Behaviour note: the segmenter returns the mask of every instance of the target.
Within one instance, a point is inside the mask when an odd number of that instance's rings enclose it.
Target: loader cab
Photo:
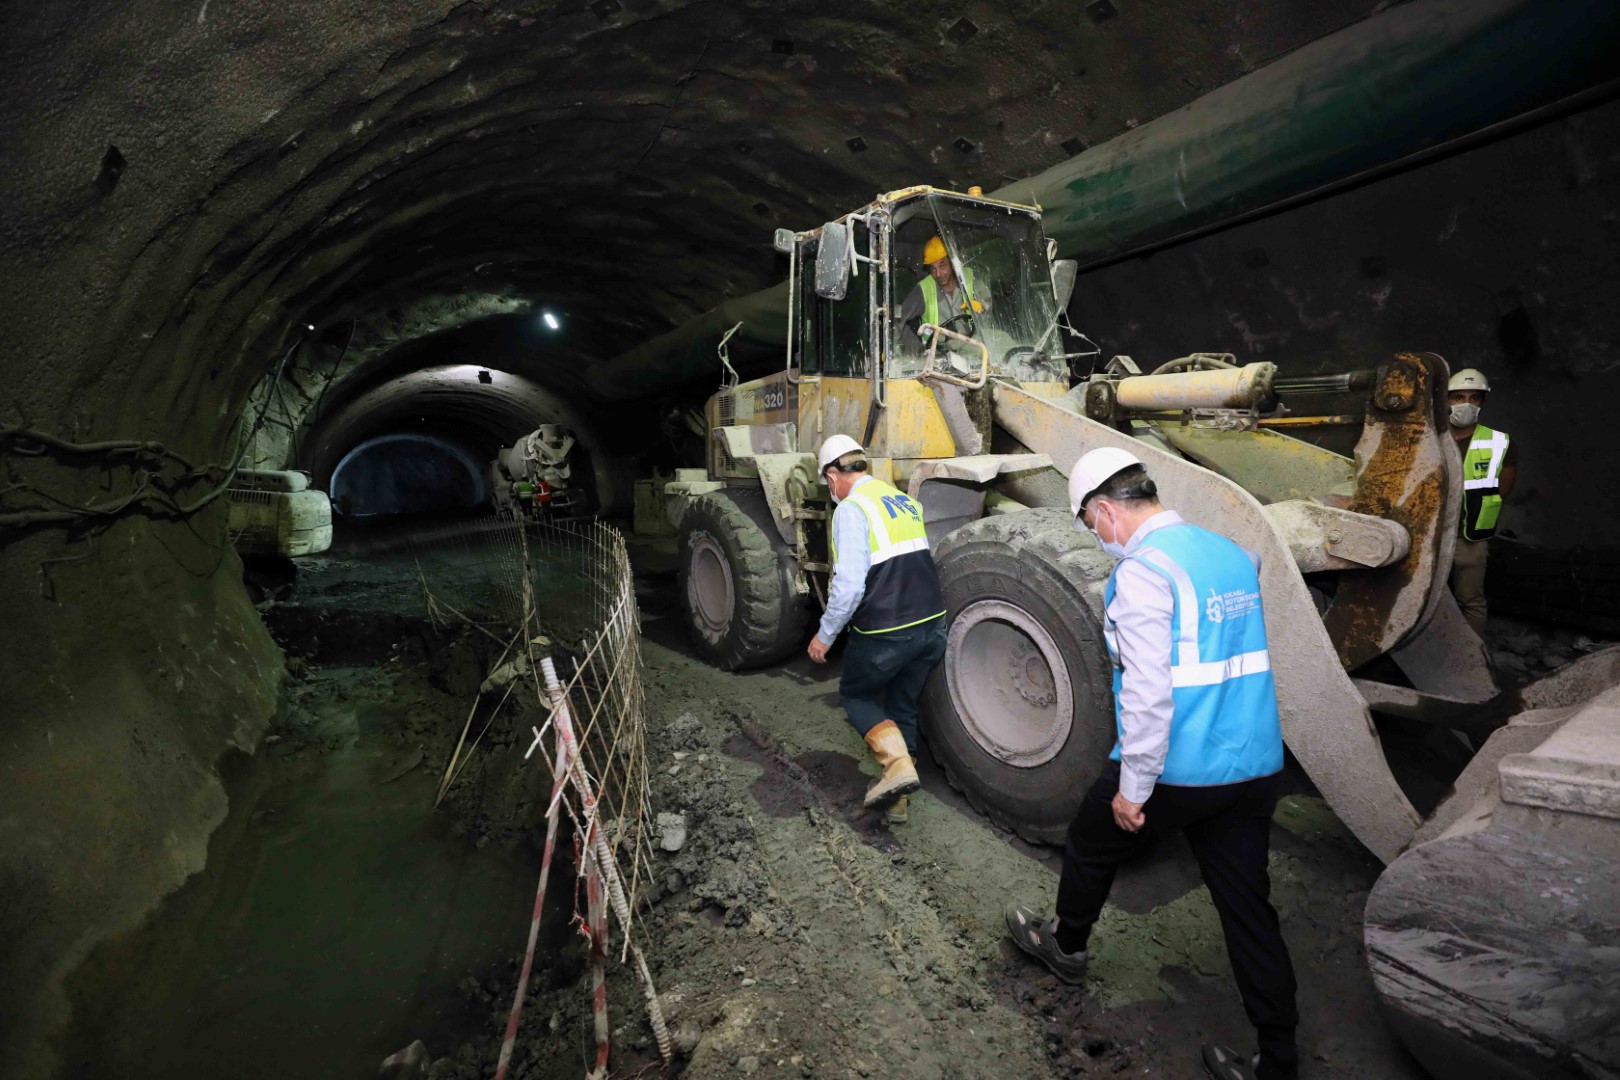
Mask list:
[[[779,235],[777,246],[791,255],[790,369],[795,378],[871,378],[879,396],[883,380],[916,379],[929,370],[931,340],[933,370],[969,379],[981,371],[1023,382],[1064,382],[1067,374],[1058,319],[1066,298],[1055,295],[1051,263],[1037,208],[924,187],[886,194],[867,207],[811,233]],[[943,240],[957,286],[958,310],[936,303],[938,324],[949,334],[934,336],[916,298],[929,274],[923,261],[926,244],[936,235]]]

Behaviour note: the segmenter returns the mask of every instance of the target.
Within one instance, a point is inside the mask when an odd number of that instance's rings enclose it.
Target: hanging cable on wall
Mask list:
[[[25,480],[11,484],[0,495],[20,490],[55,505],[55,509],[39,506],[0,514],[0,530],[20,530],[45,525],[69,525],[95,519],[113,520],[138,511],[155,517],[188,518],[210,505],[226,491],[237,474],[244,454],[263,424],[290,357],[304,343],[301,337],[283,354],[275,370],[273,382],[248,433],[239,436],[237,448],[230,462],[193,465],[189,460],[154,440],[108,440],[80,444],[31,427],[0,427],[0,454],[16,453],[30,458],[48,457],[51,452],[72,457],[98,456],[104,461],[127,454],[136,460],[129,466],[137,474],[132,489],[120,497],[89,504],[74,503]],[[225,474],[216,486],[191,502],[181,502],[177,490],[220,471]],[[169,461],[186,469],[180,476],[165,481],[161,473]]]

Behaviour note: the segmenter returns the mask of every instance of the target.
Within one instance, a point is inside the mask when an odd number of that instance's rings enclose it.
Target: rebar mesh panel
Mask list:
[[[569,810],[582,825],[594,813],[615,851],[632,910],[649,862],[648,777],[644,743],[639,616],[627,548],[619,531],[599,522],[529,522],[502,517],[415,534],[399,554],[410,559],[431,617],[442,620],[466,619],[503,643],[516,642],[538,672],[540,658],[550,656],[555,660],[577,727],[581,758],[597,799],[594,812],[579,804],[576,791],[568,792]],[[549,702],[537,683],[532,689],[549,711]]]

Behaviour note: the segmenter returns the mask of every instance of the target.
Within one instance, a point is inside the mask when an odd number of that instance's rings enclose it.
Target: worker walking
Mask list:
[[[1485,374],[1471,367],[1457,372],[1448,382],[1449,421],[1452,435],[1463,458],[1464,478],[1464,500],[1450,578],[1450,586],[1468,624],[1483,637],[1487,613],[1485,581],[1489,539],[1496,530],[1502,505],[1517,483],[1516,447],[1507,434],[1477,423],[1490,389]]]
[[[1139,458],[1125,449],[1093,449],[1075,464],[1068,488],[1077,529],[1091,529],[1105,551],[1119,559],[1105,589],[1104,635],[1113,666],[1118,739],[1108,764],[1087,794],[1068,832],[1055,915],[1048,918],[1021,904],[1008,908],[1007,922],[1013,941],[1068,983],[1081,983],[1087,967],[1089,935],[1105,904],[1118,866],[1152,840],[1178,830],[1186,834],[1221,922],[1230,960],[1247,1015],[1258,1031],[1259,1051],[1252,1059],[1212,1043],[1202,1048],[1205,1069],[1218,1080],[1290,1080],[1297,1076],[1295,975],[1269,896],[1268,855],[1270,828],[1284,756],[1274,681],[1271,673],[1256,554],[1167,510]]]
[[[918,745],[918,700],[929,673],[944,655],[946,639],[945,602],[928,544],[920,505],[897,489],[870,476],[865,451],[848,435],[833,435],[822,444],[819,467],[836,504],[829,534],[833,565],[827,607],[807,652],[813,662],[824,663],[829,649],[847,623],[853,632],[845,653],[839,693],[851,724],[862,735],[883,773],[868,787],[864,802],[868,808],[888,808],[891,823],[906,821],[908,794],[921,787],[914,761]]]

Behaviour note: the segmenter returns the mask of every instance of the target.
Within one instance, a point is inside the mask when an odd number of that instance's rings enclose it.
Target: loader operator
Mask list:
[[[1517,474],[1516,449],[1507,434],[1477,423],[1491,387],[1483,373],[1471,368],[1458,371],[1448,382],[1449,420],[1451,432],[1464,462],[1464,501],[1450,579],[1451,588],[1467,623],[1482,637],[1488,613],[1484,589],[1489,538],[1495,533],[1502,505],[1515,486]]]
[[[897,489],[868,475],[866,453],[850,436],[839,434],[826,439],[819,453],[819,468],[837,505],[829,534],[833,565],[827,608],[807,651],[814,663],[825,663],[828,650],[846,624],[853,630],[844,658],[839,694],[851,724],[863,736],[882,773],[868,788],[863,802],[869,808],[888,808],[888,821],[901,824],[907,819],[907,796],[921,787],[913,759],[917,751],[919,698],[929,673],[945,654],[946,638],[945,602],[928,545],[920,506]]]
[[[1118,742],[1068,830],[1055,916],[1046,917],[1023,905],[1009,906],[1006,919],[1013,941],[1068,983],[1079,984],[1086,972],[1088,937],[1105,904],[1118,866],[1155,838],[1177,830],[1185,832],[1218,913],[1237,985],[1248,1016],[1258,1031],[1259,1053],[1250,1059],[1213,1043],[1202,1048],[1205,1070],[1218,1080],[1292,1080],[1297,1076],[1295,976],[1269,895],[1268,836],[1285,755],[1261,602],[1257,555],[1220,535],[1190,524],[1158,502],[1155,485],[1134,453],[1110,446],[1080,457],[1070,476],[1069,491],[1077,529],[1091,529],[1105,551],[1119,559],[1105,589],[1104,635],[1114,672]]]
[[[945,243],[940,236],[934,236],[925,245],[923,257],[926,274],[913,288],[902,303],[899,319],[906,330],[906,343],[918,351],[927,346],[927,336],[920,331],[923,325],[937,326],[963,313],[981,313],[989,308],[988,300],[984,298],[969,299],[968,293],[976,290],[972,270],[965,271],[967,289],[960,289]]]

